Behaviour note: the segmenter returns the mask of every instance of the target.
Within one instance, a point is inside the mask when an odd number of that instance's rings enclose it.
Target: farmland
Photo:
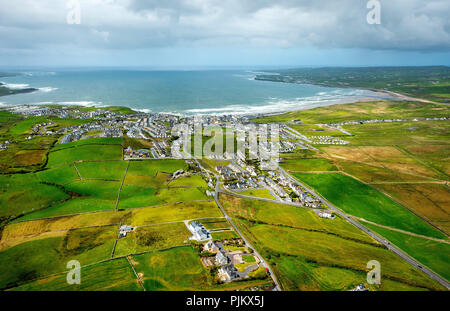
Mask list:
[[[142,290],[139,286],[138,282],[134,275],[131,267],[125,258],[120,258],[120,259],[104,262],[83,268],[82,281],[80,284],[70,285],[67,282],[65,273],[35,281],[14,288],[11,290],[20,291],[137,291]]]
[[[450,275],[448,268],[448,261],[450,257],[450,245],[446,243],[425,239],[393,231],[375,226],[370,224],[366,224],[369,228],[378,233],[387,239],[392,243],[400,247],[417,260],[448,279]]]
[[[376,190],[346,175],[325,173],[313,174],[295,173],[294,176],[314,188],[331,202],[343,210],[351,215],[359,217],[384,225],[420,234],[438,238],[445,238],[444,234],[430,226],[419,218]]]
[[[234,198],[225,194],[220,200],[227,211],[234,219],[242,232],[270,263],[283,287],[292,290],[340,290],[349,289],[362,282],[365,277],[365,265],[369,258],[375,258],[386,265],[384,275],[389,281],[382,284],[377,290],[394,290],[404,288],[415,289],[436,289],[440,287],[432,282],[370,238],[340,218],[329,220],[319,218],[312,211],[286,205]]]
[[[123,160],[124,147],[152,149],[161,138],[152,140],[136,137],[111,138],[97,137],[59,144],[61,135],[40,135],[28,140],[32,127],[41,122],[54,122],[51,128],[56,129],[93,121],[45,117],[22,117],[0,111],[0,137],[14,140],[0,156],[0,221],[0,290],[234,290],[265,284],[273,288],[272,280],[266,277],[266,267],[270,267],[282,290],[350,290],[362,283],[371,290],[443,290],[442,286],[388,249],[382,240],[376,240],[326,205],[308,206],[290,188],[292,182],[281,177],[291,175],[349,216],[441,276],[448,279],[448,179],[449,173],[448,120],[405,120],[401,122],[358,122],[341,126],[350,136],[325,123],[399,117],[406,118],[448,116],[448,107],[430,103],[378,101],[324,107],[254,120],[283,122],[307,137],[329,135],[348,141],[346,145],[325,144],[281,154],[280,168],[273,172],[256,169],[252,186],[245,185],[245,177],[233,171],[230,181],[239,185],[232,189],[223,176],[216,176],[216,166],[228,166],[233,161],[202,159],[198,162],[212,173],[201,169],[194,161],[157,158]],[[235,265],[241,272],[256,262],[268,262],[248,275],[257,279],[225,283],[220,282],[205,257],[214,262],[211,252],[201,253],[204,242],[196,242],[187,225],[197,221],[210,231],[212,240],[230,251],[243,251],[241,263]],[[65,282],[67,260],[78,259],[83,268],[83,284],[71,286]],[[381,285],[366,284],[367,262],[374,259],[381,263],[383,274]],[[272,175],[275,182],[284,182],[285,197],[265,183]],[[224,215],[210,192],[215,187]],[[130,232],[118,234],[121,226],[131,226]],[[85,132],[91,135],[102,132],[96,129]],[[251,243],[244,245],[240,233]],[[319,212],[333,213],[329,219]],[[243,167],[257,164],[247,161]],[[307,192],[299,185],[298,191]],[[245,199],[238,195],[253,197]]]

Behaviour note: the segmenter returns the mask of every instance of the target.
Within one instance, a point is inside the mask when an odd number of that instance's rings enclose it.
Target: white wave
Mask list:
[[[29,87],[29,84],[20,84],[6,83],[2,82],[4,86],[10,89],[15,90],[25,89],[25,88]]]
[[[131,108],[134,110],[140,112],[146,113],[150,113],[153,111],[150,109],[141,109]]]
[[[249,105],[232,105],[224,107],[188,109],[184,111],[184,113],[191,114],[217,114],[215,115],[228,114],[244,115],[253,114],[266,114],[291,111],[317,107],[348,102],[354,102],[361,98],[358,94],[351,92],[347,92],[347,94],[333,94],[324,92],[320,92],[324,94],[314,96],[292,99],[287,100],[283,99],[270,98],[265,104],[257,106]]]
[[[41,92],[45,92],[46,93],[51,92],[57,90],[58,90],[58,88],[48,87],[40,87],[42,88],[38,88]]]
[[[66,102],[58,102],[58,104],[63,105],[72,105],[76,106],[93,107],[97,107],[98,105],[98,103],[97,102],[89,101],[70,101]]]

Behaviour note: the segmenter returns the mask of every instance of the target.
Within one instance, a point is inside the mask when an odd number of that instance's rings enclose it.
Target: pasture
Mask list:
[[[354,179],[348,176],[340,174],[320,173],[316,174],[294,173],[294,177],[312,187],[325,198],[348,214],[358,217],[380,224],[419,234],[437,238],[446,238],[444,234],[434,228],[406,209],[373,188]]]

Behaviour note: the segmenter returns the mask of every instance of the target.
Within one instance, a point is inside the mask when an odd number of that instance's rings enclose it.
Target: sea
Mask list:
[[[32,93],[12,95],[0,97],[0,106],[47,104],[59,104],[103,107],[108,106],[126,106],[143,112],[168,113],[183,115],[204,114],[269,114],[341,103],[354,102],[364,98],[385,99],[391,97],[383,94],[361,89],[325,87],[314,85],[260,81],[253,79],[261,72],[248,70],[131,70],[81,69],[83,70],[45,70],[23,71],[17,76],[0,78],[8,87],[17,89],[29,87],[39,89]]]

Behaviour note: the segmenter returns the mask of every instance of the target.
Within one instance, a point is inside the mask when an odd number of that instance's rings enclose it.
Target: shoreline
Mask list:
[[[130,109],[139,114],[153,114],[170,115],[182,117],[203,116],[221,116],[232,115],[253,118],[257,118],[267,116],[273,116],[291,112],[307,110],[322,107],[362,102],[381,101],[389,100],[388,99],[368,97],[361,97],[357,98],[347,99],[344,98],[330,102],[319,102],[308,105],[304,107],[297,107],[294,109],[276,111],[264,113],[242,113],[238,112],[220,113],[197,113],[175,112],[154,112],[149,109],[124,106],[97,104],[94,102],[60,102],[62,103],[44,102],[32,103],[16,105],[0,105],[0,111],[22,106],[40,106],[45,107],[56,106],[78,108],[82,109],[85,108],[106,109],[114,107],[121,107]],[[262,106],[254,106],[258,108]]]

